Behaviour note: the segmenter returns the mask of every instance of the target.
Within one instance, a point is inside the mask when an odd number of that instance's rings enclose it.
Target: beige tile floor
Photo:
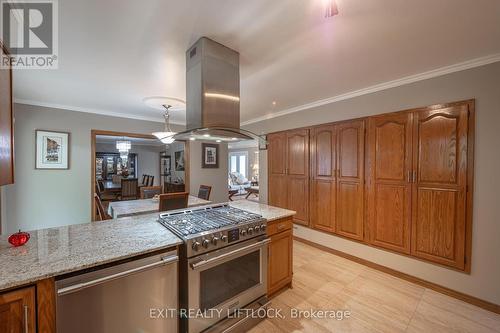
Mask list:
[[[294,288],[286,291],[273,298],[271,307],[282,311],[285,319],[274,318],[265,320],[251,330],[250,333],[315,332],[423,332],[427,333],[454,332],[500,332],[500,316],[488,311],[417,285],[320,250],[300,242],[294,241]],[[350,310],[350,317],[342,320],[315,318],[290,318],[292,308],[304,310]]]

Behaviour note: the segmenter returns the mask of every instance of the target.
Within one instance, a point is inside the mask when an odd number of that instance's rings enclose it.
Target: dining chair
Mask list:
[[[210,197],[212,186],[204,185],[200,185],[198,194],[198,198],[208,201]]]
[[[145,186],[149,185],[145,182],[147,175],[145,174],[143,174],[142,179],[141,185]]]
[[[148,187],[149,185],[150,187],[154,185],[154,179],[155,177],[154,176],[150,176]]]
[[[137,199],[138,195],[137,196],[138,189],[137,191],[138,185],[138,181],[137,177],[132,179],[122,179],[121,184],[121,193],[120,200],[122,200]]]
[[[140,198],[143,199],[148,199],[152,198],[156,195],[160,195],[162,192],[162,187],[160,186],[144,186],[140,188]]]
[[[178,209],[187,208],[188,204],[189,192],[180,192],[176,193],[172,193],[162,194],[159,197],[159,212]]]
[[[94,197],[95,203],[97,210],[97,217],[99,221],[108,220],[113,218],[107,214],[104,208],[101,200],[97,193],[94,193]]]

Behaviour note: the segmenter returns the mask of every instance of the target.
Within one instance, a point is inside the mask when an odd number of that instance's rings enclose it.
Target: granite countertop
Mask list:
[[[269,222],[275,220],[292,216],[297,212],[289,210],[263,204],[247,200],[237,200],[239,201],[229,202],[230,206],[262,215]]]
[[[158,213],[150,214],[105,221],[73,225],[39,230],[30,232],[31,238],[26,245],[16,248],[12,247],[7,241],[8,235],[0,235],[0,290],[27,284],[43,279],[100,265],[115,261],[172,247],[183,243],[180,239],[157,222]]]
[[[0,290],[6,289],[31,283],[39,280],[64,274],[168,248],[181,244],[182,240],[162,226],[157,221],[158,213],[152,213],[99,222],[81,224],[38,230],[30,232],[31,238],[26,245],[16,248],[12,247],[7,241],[8,235],[0,235]],[[292,216],[296,212],[245,200],[229,202],[231,206],[256,213],[261,215],[269,221]]]

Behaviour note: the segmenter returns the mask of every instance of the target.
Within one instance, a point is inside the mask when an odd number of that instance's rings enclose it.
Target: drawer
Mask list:
[[[267,235],[269,235],[270,236],[280,232],[292,229],[293,224],[292,219],[293,218],[288,218],[284,219],[281,219],[269,222],[267,226]]]

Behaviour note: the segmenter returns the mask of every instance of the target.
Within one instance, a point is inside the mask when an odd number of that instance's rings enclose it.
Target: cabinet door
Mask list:
[[[269,249],[268,254],[269,254],[268,267],[268,294],[272,294],[292,281],[292,261],[293,243],[292,230],[288,230],[274,235],[270,237]]]
[[[363,227],[364,203],[364,133],[365,129],[364,120],[347,122],[337,125],[337,195],[336,218],[336,232],[341,235],[355,239],[362,240],[364,236]]]
[[[414,138],[413,163],[416,173],[412,189],[412,239],[411,252],[415,256],[461,269],[465,266],[466,193],[467,177],[467,157],[468,105],[463,104],[445,108],[426,111],[416,112],[413,132]]]
[[[335,175],[336,163],[335,147],[336,143],[335,134],[335,125],[326,125],[311,129],[311,165],[312,169],[311,194],[311,211],[310,213],[312,226],[317,229],[329,232],[335,232],[335,216],[336,194],[336,179]]]
[[[17,333],[34,332],[35,326],[35,287],[30,287],[1,294],[0,295],[0,332]]]
[[[288,203],[287,208],[297,212],[294,218],[294,222],[305,225],[309,224],[309,130],[295,130],[287,132],[287,174],[288,182],[287,186],[288,196]]]
[[[12,104],[12,78],[11,69],[0,69],[0,186],[14,183],[14,170],[13,165],[14,161],[13,146],[13,127]],[[7,54],[3,48],[1,41],[0,42],[0,57]]]
[[[287,208],[288,203],[287,188],[286,162],[287,151],[286,153],[287,145],[286,132],[282,132],[280,133],[275,133],[267,135],[268,143],[268,198],[269,204],[275,206],[283,208]]]
[[[371,117],[368,122],[367,143],[368,178],[368,191],[367,196],[368,212],[367,216],[368,226],[369,242],[375,245],[410,254],[411,191],[412,151],[412,114],[406,113]]]

